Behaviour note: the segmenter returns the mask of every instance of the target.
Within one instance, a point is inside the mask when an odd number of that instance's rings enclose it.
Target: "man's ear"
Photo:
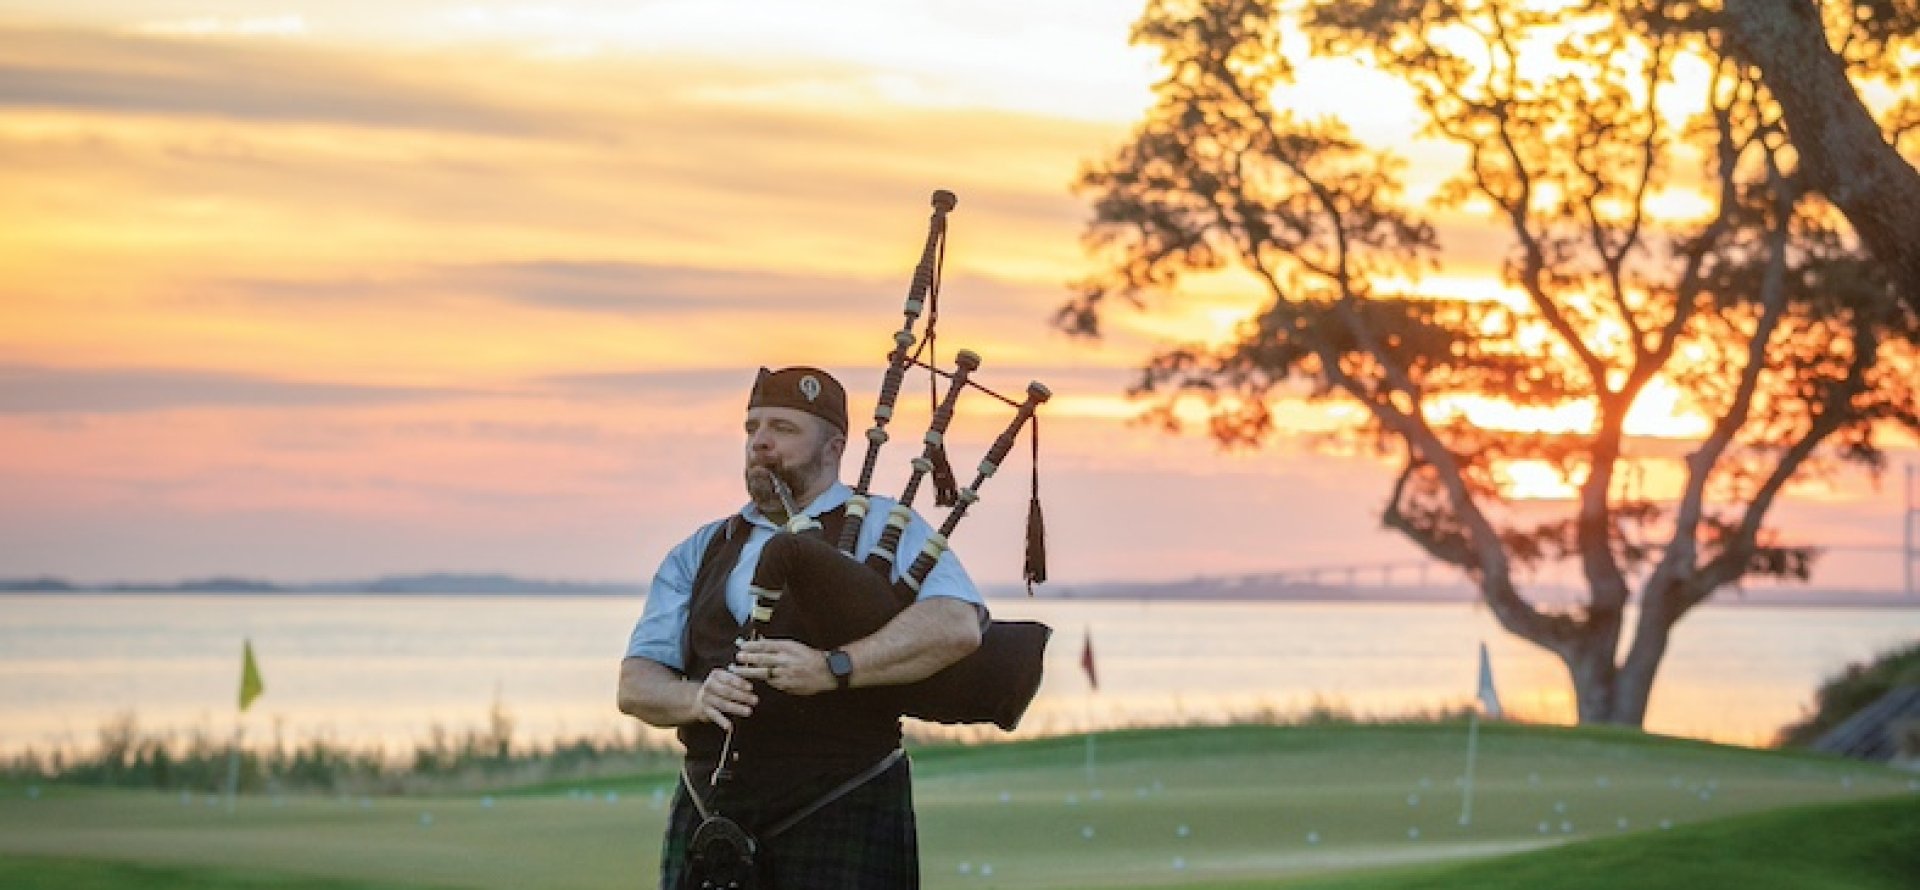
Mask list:
[[[832,451],[833,455],[831,463],[837,468],[844,457],[848,437],[825,419],[817,417],[813,417],[814,422],[821,433],[826,437],[823,447]]]

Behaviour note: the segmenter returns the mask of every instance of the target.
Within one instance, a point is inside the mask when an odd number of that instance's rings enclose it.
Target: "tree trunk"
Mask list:
[[[1861,240],[1885,268],[1905,303],[1920,313],[1920,237],[1920,175],[1887,140],[1849,80],[1842,59],[1829,47],[1814,0],[1728,0],[1725,11],[1731,36],[1739,52],[1761,69],[1763,83],[1781,105],[1791,139],[1811,184],[1843,212]]]
[[[1617,673],[1611,649],[1593,644],[1597,641],[1588,638],[1563,655],[1575,690],[1578,721],[1582,725],[1620,722],[1615,719]]]
[[[1641,621],[1635,631],[1633,644],[1617,675],[1613,722],[1639,727],[1643,726],[1654,681],[1667,650],[1671,623],[1648,615],[1654,609],[1643,605]]]

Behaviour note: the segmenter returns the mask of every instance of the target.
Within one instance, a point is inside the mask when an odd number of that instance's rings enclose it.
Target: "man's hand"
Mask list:
[[[760,639],[743,642],[732,670],[743,678],[765,681],[774,688],[792,695],[812,695],[837,689],[838,683],[827,667],[825,653],[795,641],[783,639]]]
[[[704,720],[730,730],[733,718],[749,716],[758,700],[751,683],[728,668],[715,669],[702,680],[683,677],[678,670],[644,657],[628,656],[622,661],[616,702],[621,711],[658,727],[676,727]]]
[[[732,729],[731,717],[748,717],[757,701],[748,678],[730,668],[720,668],[711,671],[695,692],[693,703],[693,719],[710,721],[723,729]]]

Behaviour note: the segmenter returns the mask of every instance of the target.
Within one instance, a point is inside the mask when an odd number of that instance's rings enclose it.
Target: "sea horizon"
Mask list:
[[[253,727],[247,736],[405,747],[435,731],[483,727],[495,706],[513,714],[517,744],[645,732],[613,707],[613,681],[642,598],[610,596],[174,594],[60,596],[0,594],[0,752],[83,748],[111,723],[129,714],[149,734],[226,734],[240,720]],[[1277,719],[1329,710],[1363,720],[1455,710],[1475,697],[1478,646],[1488,645],[1503,702],[1511,715],[1537,723],[1572,723],[1574,707],[1565,669],[1553,656],[1503,631],[1486,607],[1467,601],[1271,601],[1031,598],[1019,595],[988,599],[996,617],[1041,620],[1055,629],[1040,693],[1018,732],[1006,735],[962,729],[945,735],[966,740],[1014,739],[1106,728]],[[1920,637],[1920,608],[1756,605],[1702,610],[1678,624],[1644,727],[1651,732],[1759,747],[1811,706],[1818,685],[1853,664]],[[251,641],[267,691],[242,719],[235,707],[242,641]],[[1081,664],[1087,649],[1098,664],[1097,688]]]

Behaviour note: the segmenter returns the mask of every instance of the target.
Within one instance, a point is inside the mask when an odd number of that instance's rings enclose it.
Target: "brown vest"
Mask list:
[[[734,769],[744,785],[783,782],[802,772],[853,773],[870,765],[901,744],[899,709],[884,689],[855,689],[804,696],[790,695],[756,682],[759,701],[750,717],[735,720]],[[725,522],[705,551],[693,584],[682,650],[686,677],[702,680],[710,671],[732,663],[745,628],[726,607],[725,586],[751,531],[745,519],[736,514]],[[706,775],[717,762],[725,734],[718,726],[701,720],[681,727],[679,737],[686,750],[691,775]],[[837,541],[845,518],[842,507],[817,516],[826,541]]]

